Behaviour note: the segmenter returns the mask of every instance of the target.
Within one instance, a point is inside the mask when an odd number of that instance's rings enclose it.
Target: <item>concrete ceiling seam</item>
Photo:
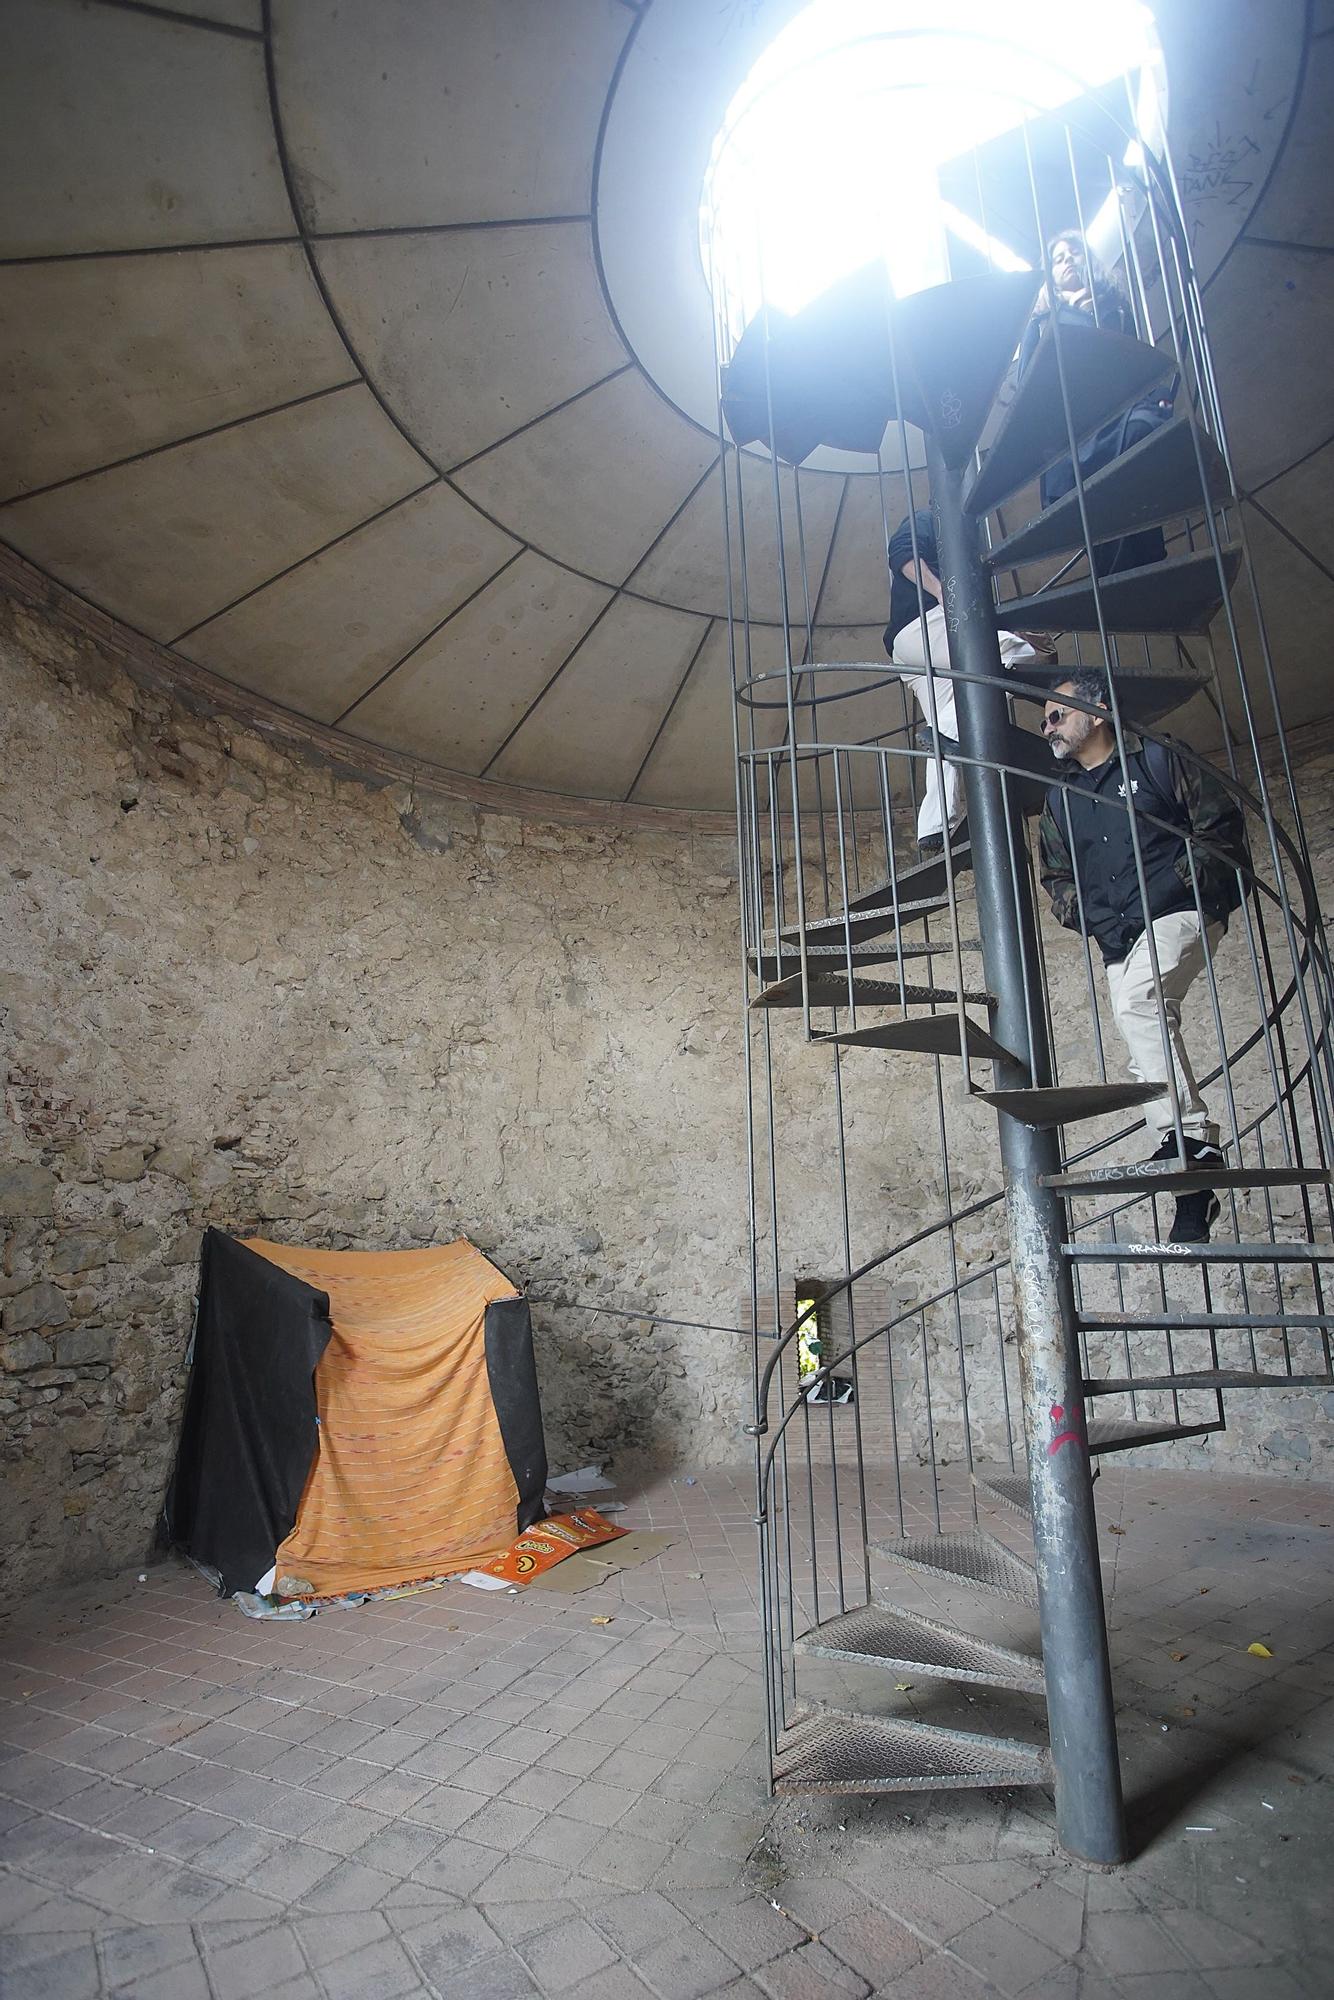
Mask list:
[[[275,573],[202,620],[179,633],[165,643],[173,647],[207,628],[247,602],[396,510],[442,482],[435,476],[369,515],[349,528]]]
[[[1331,433],[1294,459],[1279,471],[1270,475],[1253,486],[1243,490],[1242,498],[1251,498],[1267,489],[1267,487],[1304,465],[1334,444],[1334,433]]]
[[[633,780],[623,795],[623,802],[630,802],[642,778],[682,696],[717,622],[713,617],[706,619],[700,638],[638,767]]]
[[[322,272],[314,248],[319,238],[311,231],[297,187],[284,130],[272,26],[272,0],[263,0],[265,57],[269,103],[275,143],[294,222],[315,283],[332,322],[351,359],[380,408],[413,450],[493,527],[515,539],[522,539],[534,553],[583,581],[603,585],[606,580],[554,555],[529,539],[517,536],[513,527],[456,485],[445,468],[435,462],[384,396],[352,340]],[[655,394],[679,415],[685,416],[657,387],[636,360],[617,373],[635,372],[643,378]],[[603,295],[619,336],[624,339],[606,291],[594,229],[593,248]],[[665,606],[700,615],[698,606]],[[691,419],[685,418],[693,431],[702,428]],[[645,597],[644,601],[657,604],[663,600]],[[626,45],[639,25],[637,18]],[[617,71],[626,53],[622,48]]]
[[[315,390],[292,397],[198,431],[185,434],[53,481],[0,498],[0,507],[7,507],[36,499],[91,478],[148,460],[166,452],[240,429],[253,422],[312,403],[343,390],[362,386],[362,377],[355,375]]]
[[[441,474],[447,478],[472,466],[491,452],[497,450],[621,376],[634,370],[634,362],[628,361],[596,380],[476,451],[451,463]]]
[[[95,4],[121,11],[137,13],[171,21],[210,32],[247,40],[260,41],[263,37],[261,28],[252,29],[204,16],[152,4],[150,0],[93,0]]]
[[[1241,239],[1245,244],[1284,251],[1297,251],[1319,255],[1334,255],[1334,245],[1278,239],[1245,231]]]
[[[1297,535],[1277,516],[1251,495],[1247,503],[1278,532],[1282,535],[1293,548],[1308,561],[1330,582],[1334,584],[1334,570],[1301,541]]]
[[[516,562],[528,551],[526,544],[521,544],[506,560],[466,597],[419,639],[349,705],[334,718],[331,727],[338,728],[363,703],[373,695],[396,673],[404,666],[447,625],[486,591]]]
[[[477,234],[492,231],[576,224],[589,225],[594,219],[590,211],[544,215],[367,226],[339,230],[311,228],[308,235],[312,242],[329,243],[351,240],[372,240],[399,236],[465,234]]]
[[[37,253],[0,257],[0,268],[20,266],[102,261],[137,257],[170,256],[219,252],[284,245],[300,247],[303,241],[299,234],[278,233],[269,235],[190,242],[176,242],[109,248]]]

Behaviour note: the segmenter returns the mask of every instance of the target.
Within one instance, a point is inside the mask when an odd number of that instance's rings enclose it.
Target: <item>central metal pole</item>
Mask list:
[[[1056,1135],[1000,1113],[998,1119],[1006,1195],[1048,1711],[1054,1767],[1058,1839],[1066,1850],[1089,1861],[1113,1865],[1126,1859],[1126,1839],[1072,1281],[1061,1247],[1065,1234],[1065,1204],[1040,1180],[1062,1169]],[[991,1033],[1015,1057],[994,1065],[998,1090],[1051,1085],[1053,1074],[1023,821],[998,771],[971,763],[964,768],[974,874],[987,987],[997,1002]],[[962,472],[947,466],[928,435],[928,465],[952,668],[991,680],[955,683],[960,746],[969,758],[1006,762],[1010,728],[990,582],[979,553],[977,523],[962,510]]]

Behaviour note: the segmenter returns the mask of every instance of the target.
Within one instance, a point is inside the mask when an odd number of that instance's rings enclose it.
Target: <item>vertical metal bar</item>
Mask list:
[[[1064,1206],[1042,1179],[1060,1170],[1056,1136],[1001,1113],[998,1120],[1006,1189],[1041,1622],[1056,1786],[1057,1830],[1063,1847],[1085,1859],[1112,1864],[1125,1859],[1126,1845],[1115,1724],[1072,1286],[1063,1254]],[[1004,761],[1008,716],[990,587],[962,501],[962,481],[928,437],[928,462],[947,599],[954,609],[952,665],[972,676],[955,687],[961,743],[970,760],[964,771],[987,984],[998,1002],[993,1033],[1015,1055],[994,1067],[1001,1089],[1043,1084],[1050,1071],[1050,1051],[1039,1046],[1040,1072],[1031,1077],[1017,1051],[1044,1028],[1041,996],[1025,992],[1026,971],[1036,963],[1030,941],[1036,920],[1027,878],[1009,869],[1010,842],[998,776],[986,763]]]

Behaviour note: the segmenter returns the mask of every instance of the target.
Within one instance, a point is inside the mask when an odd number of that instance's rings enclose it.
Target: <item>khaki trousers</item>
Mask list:
[[[1208,1117],[1180,1032],[1182,1001],[1206,962],[1199,913],[1187,910],[1154,919],[1152,929],[1161,987],[1156,991],[1146,935],[1142,935],[1124,961],[1106,966],[1113,1016],[1127,1048],[1132,1076],[1143,1082],[1168,1080],[1161,1023],[1165,1020],[1175,1073],[1184,1137],[1217,1146],[1219,1128]],[[1156,1144],[1174,1131],[1171,1094],[1167,1093],[1143,1106],[1148,1131]],[[1211,955],[1227,926],[1211,922],[1205,937]]]
[[[899,677],[909,685],[926,720],[931,720],[929,687],[934,690],[936,728],[941,735],[958,739],[954,682],[928,674],[928,662],[937,667],[949,665],[948,630],[944,609],[936,605],[924,618],[905,627],[896,637],[891,658],[893,666],[906,670]],[[917,835],[919,841],[942,833],[946,816],[952,831],[962,818],[965,808],[962,775],[957,765],[944,761],[944,814],[937,765],[932,757],[925,762],[925,790],[918,812]],[[1033,648],[1017,635],[1004,631],[997,633],[1002,664],[1008,666],[1037,658]]]

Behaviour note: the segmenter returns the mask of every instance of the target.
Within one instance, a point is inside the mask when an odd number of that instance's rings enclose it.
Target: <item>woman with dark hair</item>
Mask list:
[[[1077,231],[1062,231],[1047,245],[1051,284],[1043,286],[1021,343],[1018,364],[1019,379],[1025,375],[1042,337],[1054,320],[1067,325],[1089,326],[1135,338],[1137,331],[1128,299]],[[1170,419],[1170,396],[1137,403],[1079,446],[1078,459],[1084,481]],[[1167,553],[1162,530],[1155,526],[1094,547],[1093,567],[1100,577],[1162,561]],[[1067,457],[1051,467],[1041,476],[1040,495],[1044,509],[1076,488],[1074,467]]]

